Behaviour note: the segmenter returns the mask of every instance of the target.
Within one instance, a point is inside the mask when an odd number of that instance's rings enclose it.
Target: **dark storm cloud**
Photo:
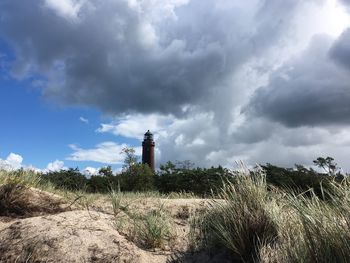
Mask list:
[[[350,124],[350,76],[349,71],[338,66],[329,56],[329,50],[333,41],[327,37],[318,36],[314,38],[306,51],[298,58],[285,64],[270,76],[269,85],[258,89],[253,96],[246,110],[250,114],[256,116],[262,116],[281,123],[290,127],[303,126],[312,126],[337,124],[346,125]],[[338,55],[343,52],[342,48],[337,48],[337,43],[332,53]],[[344,37],[344,35],[337,41],[342,41]],[[343,64],[346,61],[341,60]]]
[[[237,68],[252,57],[261,55],[268,48],[273,47],[289,25],[290,20],[301,1],[290,0],[284,1],[266,1],[258,0],[247,3],[233,3],[229,1],[211,1],[193,0],[186,4],[176,4],[176,1],[168,1],[166,6],[162,1],[143,2],[120,0],[83,1],[81,8],[58,7],[63,3],[74,4],[79,2],[66,0],[53,5],[51,1],[2,0],[0,4],[0,35],[13,45],[16,55],[16,60],[13,65],[13,74],[24,77],[34,73],[42,74],[48,81],[42,90],[45,96],[61,103],[94,106],[108,113],[141,112],[181,113],[182,105],[208,105],[208,98],[215,98],[215,104],[230,97],[229,90],[225,81]],[[169,8],[163,10],[162,5]]]
[[[340,0],[340,2],[341,2],[349,7],[350,7],[350,0]]]
[[[348,29],[344,31],[337,41],[336,41],[331,50],[331,54],[332,58],[333,58],[342,65],[350,70],[350,28],[348,28]]]

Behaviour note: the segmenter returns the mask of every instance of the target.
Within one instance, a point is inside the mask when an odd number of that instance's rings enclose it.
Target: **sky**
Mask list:
[[[0,166],[8,169],[27,168],[48,171],[77,167],[88,174],[93,174],[102,166],[111,165],[115,171],[120,170],[123,162],[122,148],[133,147],[140,156],[143,134],[149,129],[155,134],[157,166],[166,162],[190,160],[197,166],[206,167],[220,165],[232,168],[238,160],[249,166],[267,163],[290,167],[297,163],[308,166],[319,156],[332,156],[344,171],[350,171],[350,30],[350,0],[249,0],[245,1],[215,0],[0,0]]]

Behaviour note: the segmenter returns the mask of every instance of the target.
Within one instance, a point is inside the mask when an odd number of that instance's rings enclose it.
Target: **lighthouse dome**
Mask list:
[[[150,131],[149,129],[144,135],[144,140],[153,140],[153,135]]]

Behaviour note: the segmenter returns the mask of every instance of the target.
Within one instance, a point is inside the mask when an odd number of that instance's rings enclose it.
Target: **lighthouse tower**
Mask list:
[[[144,135],[144,139],[142,143],[142,163],[147,164],[148,164],[150,168],[151,168],[153,172],[155,168],[154,151],[155,143],[153,139],[153,134],[148,130]]]

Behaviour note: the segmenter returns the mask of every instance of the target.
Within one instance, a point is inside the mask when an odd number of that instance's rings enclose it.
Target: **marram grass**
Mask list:
[[[219,254],[224,250],[229,256],[231,261],[240,262],[350,262],[350,194],[349,185],[345,182],[341,184],[332,183],[332,189],[325,194],[326,198],[318,197],[311,188],[308,193],[297,195],[292,192],[284,192],[268,187],[263,171],[258,171],[253,173],[247,171],[239,173],[234,183],[226,183],[222,189],[218,199],[212,200],[209,209],[193,221],[190,239],[194,248],[207,251],[213,254]]]
[[[42,183],[40,174],[30,170],[21,170],[11,171],[1,170],[0,168],[0,185],[10,184],[14,184],[19,185],[30,187],[37,187],[41,185]]]

